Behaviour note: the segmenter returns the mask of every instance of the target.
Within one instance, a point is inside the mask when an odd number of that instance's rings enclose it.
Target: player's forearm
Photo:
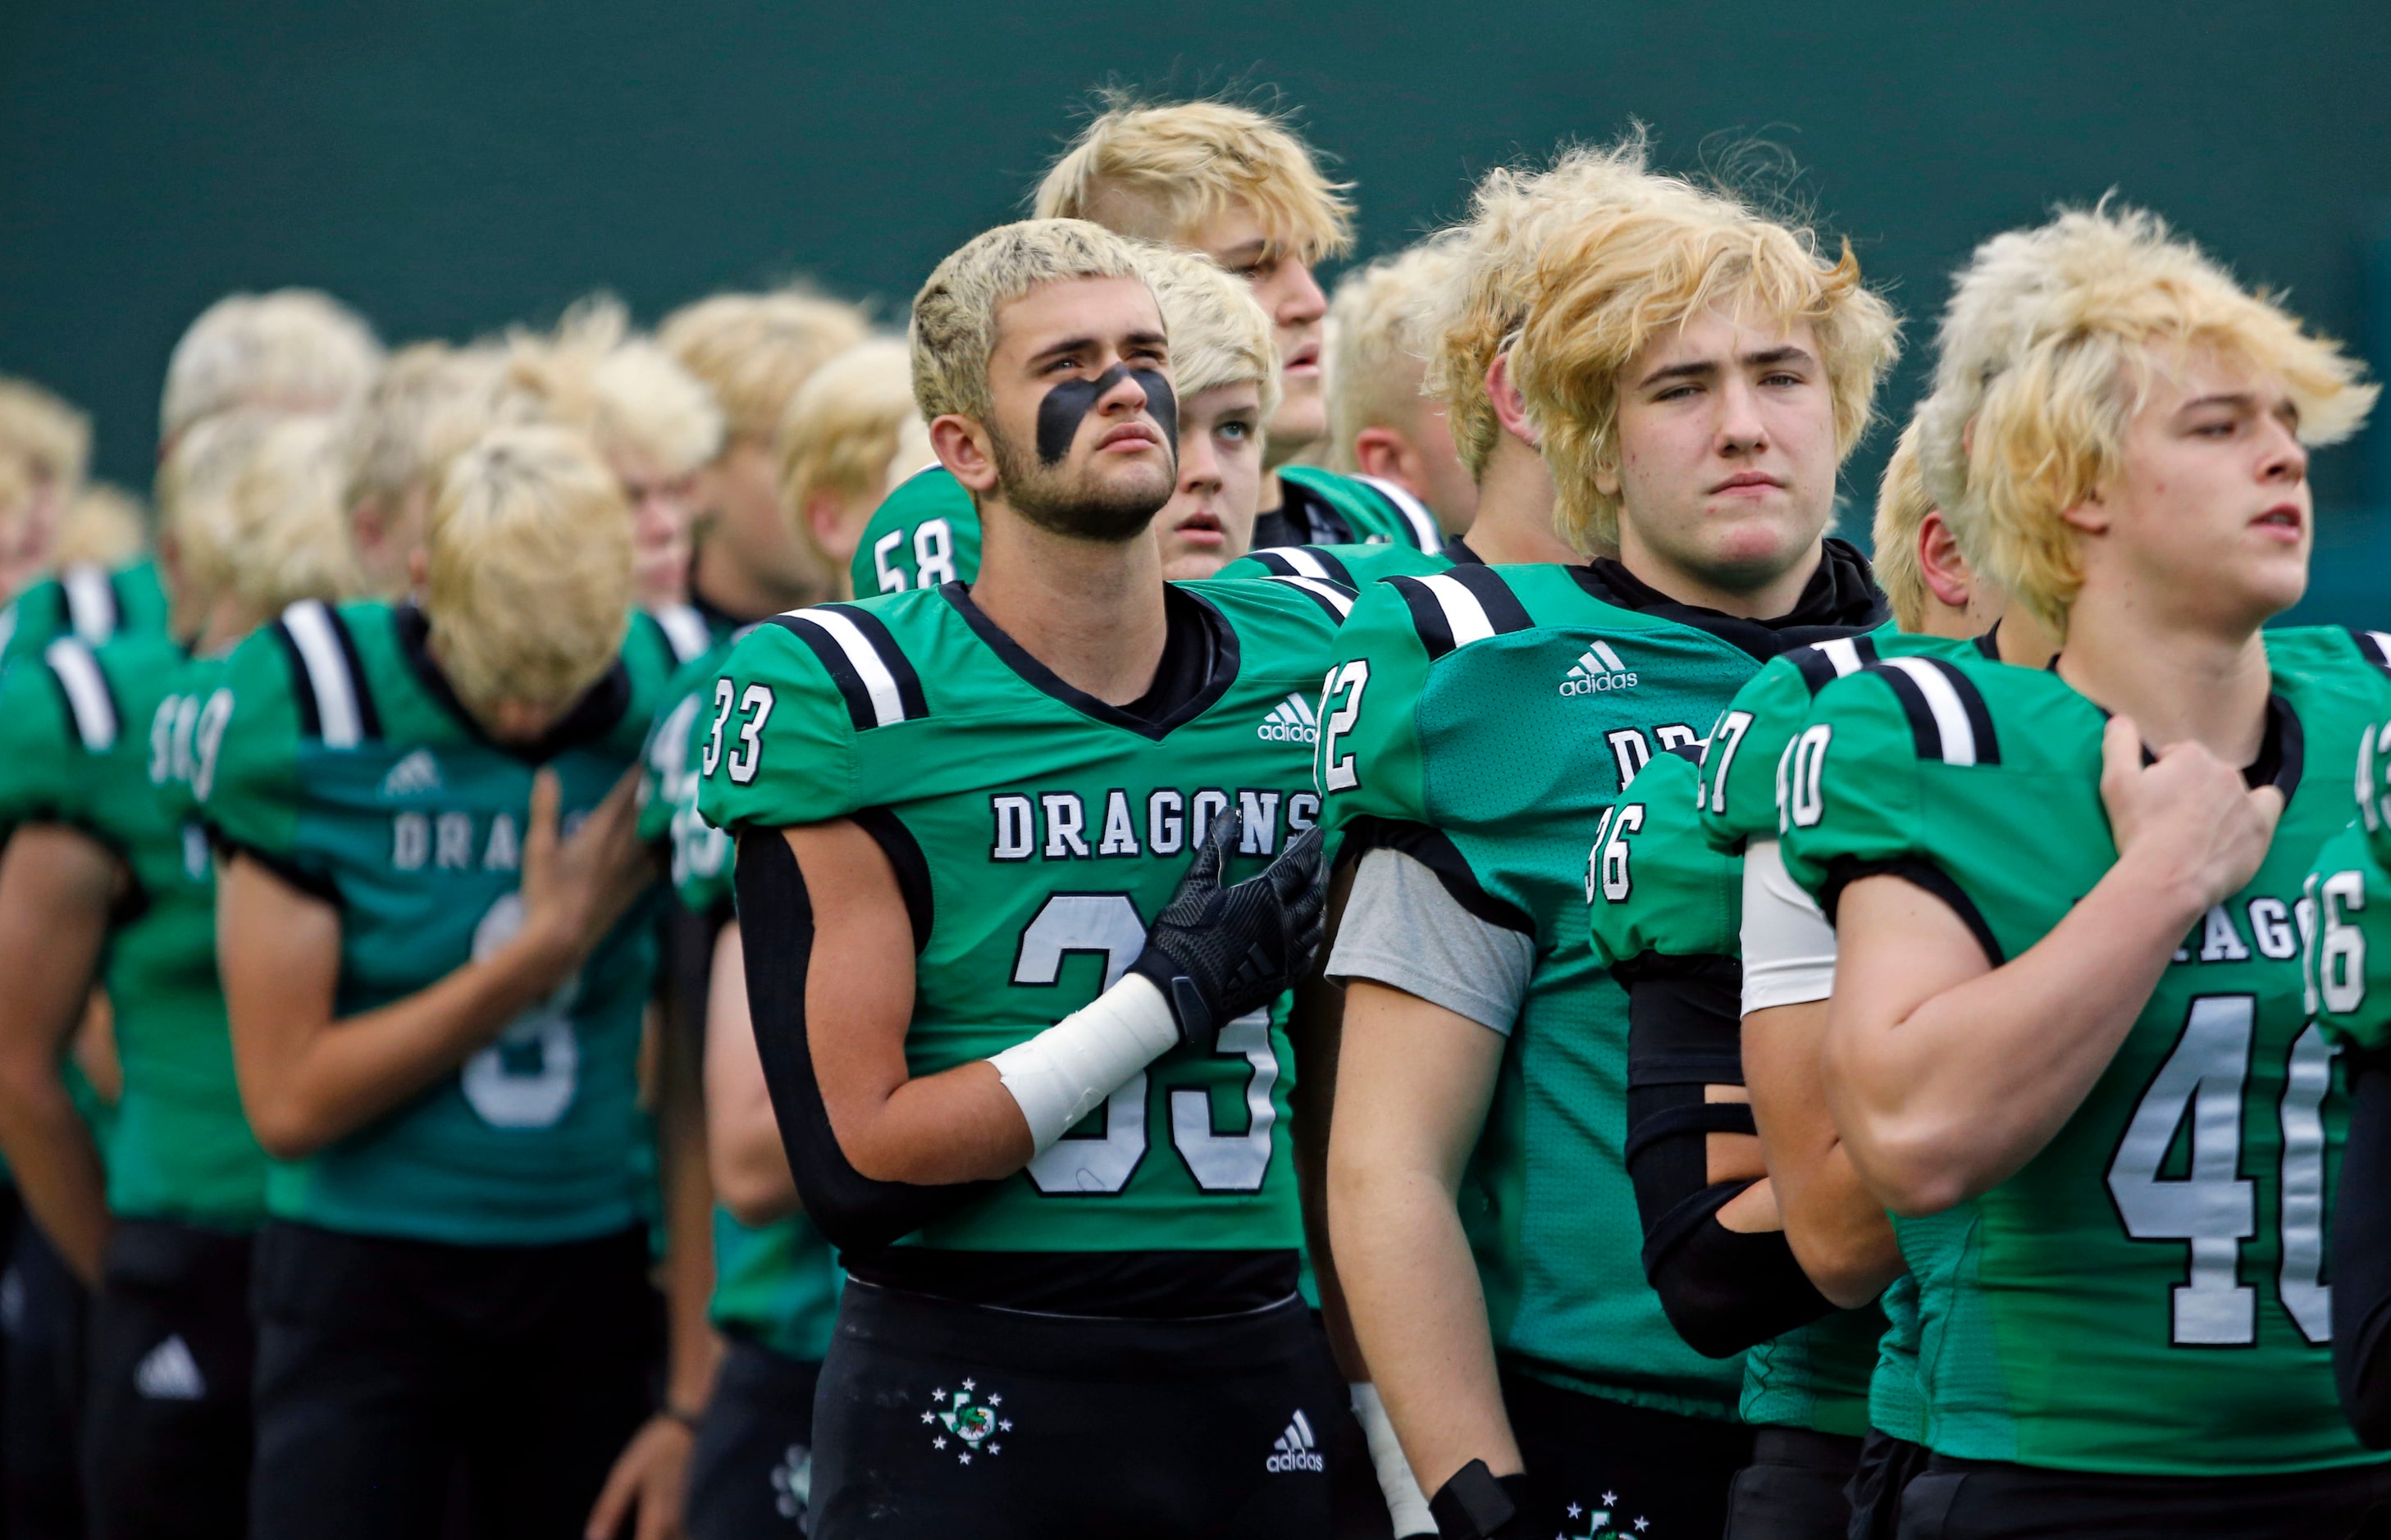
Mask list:
[[[666,1402],[677,1413],[692,1414],[706,1405],[719,1359],[720,1344],[708,1316],[716,1273],[712,1232],[713,1191],[708,1178],[704,1105],[694,1057],[685,1043],[666,1047],[657,1120],[659,1163],[666,1238],[663,1270],[668,1329]]]
[[[1450,1191],[1431,1173],[1389,1169],[1364,1171],[1339,1158],[1331,1188],[1331,1227],[1346,1303],[1359,1345],[1421,1489],[1431,1494],[1469,1460],[1481,1459],[1499,1477],[1524,1469],[1504,1407],[1479,1273]]]
[[[68,1092],[55,1057],[45,1062],[25,1062],[25,1056],[11,1051],[0,1062],[0,1152],[5,1152],[15,1185],[34,1223],[86,1287],[97,1287],[112,1221],[107,1208],[105,1176],[97,1146]]]
[[[1829,1007],[1827,998],[1755,1009],[1743,1018],[1741,1039],[1751,1106],[1779,1214],[1796,1259],[1818,1291],[1842,1309],[1868,1303],[1906,1268],[1882,1205],[1859,1179],[1833,1125],[1823,1084],[1822,1058]]]
[[[245,1110],[262,1146],[278,1159],[299,1159],[372,1123],[439,1080],[494,1040],[511,1021],[553,992],[560,973],[556,958],[528,938],[520,938],[486,959],[469,963],[420,992],[357,1016],[304,1024],[273,1023],[265,1033],[242,1033],[241,1011],[235,1010],[236,1048],[248,1035],[252,1051],[236,1053]]]
[[[831,1123],[841,1150],[859,1174],[874,1180],[934,1186],[1006,1177],[1025,1168],[1036,1152],[1028,1123],[993,1063],[983,1059],[931,1075],[905,1080],[864,1105],[860,1096],[832,1102],[824,1087]]]
[[[1822,1295],[1842,1309],[1855,1309],[1868,1303],[1907,1268],[1882,1203],[1867,1188],[1838,1143],[1797,1185],[1777,1184],[1777,1200],[1789,1241],[1806,1276]]]
[[[1895,1213],[1935,1213],[1998,1185],[2034,1157],[2070,1118],[2111,1061],[2199,911],[2176,890],[2120,863],[2041,941],[2016,959],[1933,995],[1905,1014],[1871,1008],[1867,990],[1840,989],[1831,1010],[1826,1064],[1829,1101],[1846,1154],[1867,1188]],[[1912,889],[1903,902],[1940,903]],[[1859,949],[1846,930],[1846,957]]]

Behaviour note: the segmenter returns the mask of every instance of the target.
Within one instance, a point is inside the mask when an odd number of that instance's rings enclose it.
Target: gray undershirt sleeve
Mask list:
[[[1507,1035],[1523,1002],[1533,966],[1535,944],[1527,934],[1486,921],[1461,906],[1429,867],[1402,852],[1381,848],[1364,854],[1343,913],[1326,972],[1335,980],[1363,979],[1402,990]]]

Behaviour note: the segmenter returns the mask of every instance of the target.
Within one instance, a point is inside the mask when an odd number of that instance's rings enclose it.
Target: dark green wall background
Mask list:
[[[2295,306],[2329,331],[2391,350],[2391,5],[2049,0],[1939,5],[1516,0],[1508,5],[965,6],[390,0],[384,4],[0,0],[0,369],[38,377],[96,411],[105,475],[144,481],[163,358],[190,315],[227,289],[318,284],[369,314],[386,340],[476,335],[611,286],[647,318],[707,289],[806,275],[896,313],[936,260],[976,230],[1012,214],[1096,84],[1276,91],[1359,187],[1364,255],[1393,248],[1462,208],[1468,181],[1490,165],[1645,120],[1671,165],[1697,166],[1726,138],[1757,133],[1789,148],[1807,173],[1801,187],[1910,317],[1911,359],[1884,399],[1904,412],[1949,268],[1983,236],[2112,188],[2163,211],[2250,278],[2291,290]],[[2391,504],[2391,432],[2382,452],[2334,450],[2316,468],[2326,505]],[[2327,537],[2373,560],[2374,520],[2347,517]],[[1852,468],[1851,485],[1867,489],[1890,436],[1880,431]]]

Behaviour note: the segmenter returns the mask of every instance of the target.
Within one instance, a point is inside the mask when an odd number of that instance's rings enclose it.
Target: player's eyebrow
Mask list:
[[[1051,359],[1084,352],[1098,346],[1100,340],[1092,335],[1079,335],[1056,341],[1032,354],[1027,363],[1033,366]]]
[[[1257,237],[1221,252],[1215,259],[1221,266],[1232,268],[1242,264],[1260,262],[1269,255],[1273,244],[1268,237]]]
[[[1660,383],[1675,381],[1697,382],[1714,378],[1720,366],[1716,359],[1698,359],[1660,366],[1637,381],[1638,388],[1648,388]],[[1815,366],[1815,360],[1808,351],[1793,343],[1739,354],[1735,362],[1748,368],[1760,369],[1790,363]]]
[[[2259,401],[2254,393],[2243,391],[2229,392],[2217,392],[2189,400],[2180,404],[2177,410],[2178,416],[2210,408],[2221,408],[2247,412],[2256,410]]]

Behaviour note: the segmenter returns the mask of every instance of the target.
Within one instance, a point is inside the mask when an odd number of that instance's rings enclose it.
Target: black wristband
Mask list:
[[[1495,1478],[1482,1459],[1473,1459],[1454,1474],[1428,1501],[1441,1540],[1495,1540],[1518,1516],[1526,1494],[1524,1474]]]

